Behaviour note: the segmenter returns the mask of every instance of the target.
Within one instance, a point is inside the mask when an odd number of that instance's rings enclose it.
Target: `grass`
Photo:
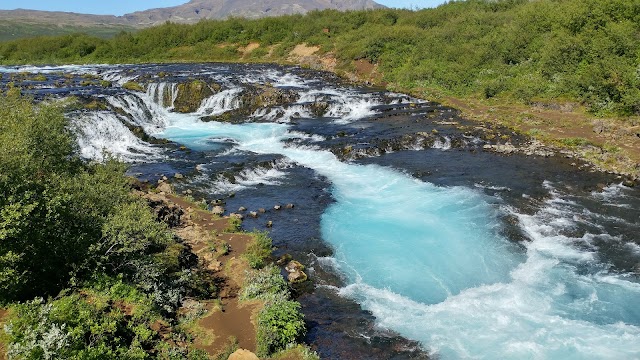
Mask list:
[[[267,259],[271,258],[272,248],[272,241],[267,231],[257,231],[250,234],[254,237],[251,242],[250,242],[244,255],[252,269],[257,269],[263,268],[266,264]]]

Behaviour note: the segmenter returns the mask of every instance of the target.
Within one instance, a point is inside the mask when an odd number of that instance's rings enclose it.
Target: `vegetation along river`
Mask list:
[[[518,148],[529,146],[528,140],[505,129],[482,127],[458,117],[455,110],[404,95],[346,84],[328,73],[268,65],[178,64],[168,65],[81,66],[22,68],[1,68],[3,86],[25,72],[45,75],[21,82],[37,100],[75,96],[85,105],[69,113],[83,158],[101,161],[107,152],[131,164],[130,174],[154,182],[165,175],[183,174],[173,181],[179,191],[192,190],[195,198],[224,201],[227,209],[267,210],[255,219],[247,215],[242,228],[263,230],[267,221],[273,221],[271,232],[278,255],[290,253],[307,264],[312,282],[296,289],[310,329],[306,339],[323,358],[415,358],[427,354],[442,358],[561,359],[602,358],[619,359],[640,357],[640,236],[640,193],[612,175],[598,173],[568,157],[541,150],[504,155],[490,150],[508,141]],[[295,204],[294,209],[273,210],[274,204]]]

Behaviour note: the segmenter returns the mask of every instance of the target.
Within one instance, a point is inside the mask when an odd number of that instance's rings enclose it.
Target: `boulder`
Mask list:
[[[301,271],[294,271],[296,272],[289,273],[287,277],[287,278],[290,283],[301,283],[309,279],[305,272]]]
[[[253,218],[257,218],[258,216],[258,212],[252,211],[248,214]]]
[[[290,273],[292,273],[298,271],[302,271],[306,268],[301,263],[295,260],[290,260],[286,266],[285,265],[285,270]]]
[[[273,221],[269,221],[266,223],[266,227],[270,228],[273,227]]]
[[[258,213],[262,214],[266,213],[266,210],[263,208],[259,208],[258,211]]]
[[[183,175],[179,173],[175,173],[174,176],[175,179],[183,179],[184,177]]]
[[[238,100],[240,105],[237,109],[226,112],[220,115],[202,117],[201,121],[213,121],[233,123],[242,123],[246,121],[247,116],[262,108],[272,108],[294,103],[298,101],[299,97],[299,93],[293,90],[277,88],[269,84],[262,84],[260,85],[246,85]]]
[[[290,283],[300,283],[306,281],[308,278],[305,272],[303,270],[306,268],[301,263],[295,260],[291,260],[285,267],[285,270],[289,273],[287,277]]]
[[[280,205],[275,205],[274,208],[274,210],[281,210],[282,208],[282,206]]]
[[[313,115],[317,117],[321,117],[325,115],[325,114],[328,110],[330,105],[328,100],[321,100],[319,101],[315,101],[310,104],[309,103],[309,108]]]
[[[239,349],[229,356],[228,360],[259,360],[259,359],[255,354],[248,350],[243,349]]]
[[[214,206],[212,210],[211,209],[212,214],[216,215],[221,216],[224,214],[225,210],[222,206]]]
[[[173,104],[175,112],[186,113],[191,113],[198,110],[203,100],[204,100],[218,92],[221,87],[217,84],[209,84],[202,80],[194,80],[187,82],[178,84],[177,89],[178,93]]]
[[[243,206],[241,206],[238,210],[239,212],[243,212],[247,210],[247,208]]]
[[[243,93],[241,101],[244,107],[251,109],[251,112],[258,108],[280,106],[291,103],[295,103],[299,98],[299,94],[297,91],[277,88],[267,84],[268,85],[256,85],[253,87],[246,90]]]
[[[163,182],[157,186],[157,190],[166,194],[172,194],[173,192],[173,190],[170,184]]]
[[[245,217],[241,214],[236,213],[232,213],[231,212],[230,217],[240,219],[238,220],[243,220],[244,218]]]
[[[286,205],[285,208],[288,209],[292,209],[296,206],[294,204],[290,203]]]
[[[180,226],[182,222],[181,218],[184,213],[183,209],[179,206],[174,204],[170,204],[162,200],[148,199],[148,204],[153,210],[156,215],[158,221],[164,222],[171,228]]]

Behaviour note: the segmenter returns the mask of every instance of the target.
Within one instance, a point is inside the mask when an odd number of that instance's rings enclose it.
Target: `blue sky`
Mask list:
[[[163,7],[179,5],[188,2],[188,0],[100,0],[98,1],[92,0],[0,0],[0,9],[6,10],[19,8],[56,11],[69,11],[81,13],[122,15],[123,14],[145,9]],[[434,7],[446,1],[444,0],[377,0],[378,3],[391,7],[419,8]]]

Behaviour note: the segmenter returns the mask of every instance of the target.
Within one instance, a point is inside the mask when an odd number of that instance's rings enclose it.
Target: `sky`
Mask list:
[[[173,6],[186,3],[189,0],[102,0],[100,1],[90,0],[0,0],[0,10],[10,10],[18,8],[54,11],[67,11],[80,13],[120,15],[146,9]],[[379,3],[390,7],[407,8],[415,9],[419,8],[434,7],[445,2],[445,0],[374,0]]]

